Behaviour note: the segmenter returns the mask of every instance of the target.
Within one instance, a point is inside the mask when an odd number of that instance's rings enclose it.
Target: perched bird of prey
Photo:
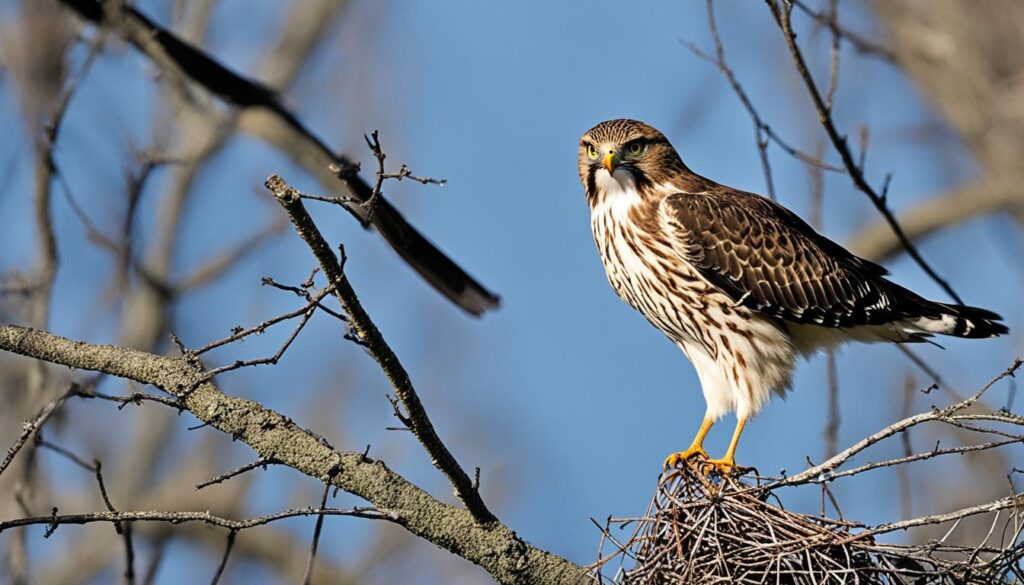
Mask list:
[[[678,345],[695,367],[707,405],[703,422],[689,449],[667,456],[666,468],[696,456],[705,459],[705,466],[723,474],[735,470],[735,450],[746,421],[764,407],[773,392],[781,394],[789,387],[798,356],[851,341],[921,342],[935,333],[967,338],[993,337],[1008,332],[999,315],[980,308],[930,301],[887,279],[887,269],[855,255],[818,233],[792,212],[767,198],[718,184],[689,170],[662,132],[640,121],[621,119],[602,122],[583,134],[579,149],[579,172],[591,213],[592,231],[610,284],[620,297]],[[733,410],[738,420],[725,457],[711,461],[701,444],[714,422]]]

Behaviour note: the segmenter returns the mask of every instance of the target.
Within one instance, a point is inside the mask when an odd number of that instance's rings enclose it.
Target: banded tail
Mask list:
[[[947,335],[964,338],[987,338],[994,337],[1008,333],[1008,328],[1000,322],[1001,316],[991,311],[976,307],[961,305],[930,302],[931,307],[935,309],[935,313],[924,316],[914,321],[914,325],[925,332]]]

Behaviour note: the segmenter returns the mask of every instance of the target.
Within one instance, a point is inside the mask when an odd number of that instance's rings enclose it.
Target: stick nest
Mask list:
[[[618,550],[608,555],[602,550],[594,567],[598,581],[636,585],[736,583],[779,584],[906,584],[925,585],[1010,583],[1010,575],[1020,579],[1020,547],[997,549],[952,547],[935,542],[920,546],[880,545],[863,525],[786,511],[772,493],[770,484],[752,486],[730,478],[710,480],[693,469],[675,469],[664,476],[643,518],[610,519],[603,532],[601,548],[612,545]],[[620,542],[611,535],[611,524],[634,528],[627,542]],[[602,575],[602,568],[617,557],[622,566],[612,580]]]

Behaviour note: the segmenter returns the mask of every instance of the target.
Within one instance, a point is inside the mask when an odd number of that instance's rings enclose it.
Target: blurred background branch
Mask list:
[[[371,189],[359,175],[359,165],[343,155],[335,154],[301,122],[297,116],[281,102],[277,89],[270,85],[238,75],[190,43],[158,25],[133,6],[106,0],[60,0],[82,17],[129,42],[145,54],[165,73],[172,78],[169,84],[188,95],[194,85],[220,98],[238,109],[238,126],[270,142],[321,178],[321,182],[329,189],[335,182],[328,178],[333,174],[344,183],[354,198],[363,202],[371,198]],[[471,314],[477,315],[498,306],[498,297],[483,287],[413,228],[393,206],[382,199],[373,206],[377,211],[371,218],[362,206],[354,204],[347,207],[352,214],[374,226],[399,255],[445,296]],[[288,52],[301,55],[296,49],[308,51],[314,44],[309,42],[286,42],[281,47],[285,56],[267,61],[267,73],[271,80],[284,84],[289,81]],[[322,10],[311,17],[303,10],[295,10],[303,14],[297,28],[307,28],[313,37],[329,15]],[[333,164],[342,170],[332,174],[328,169]],[[217,136],[212,136],[210,146],[215,148]]]

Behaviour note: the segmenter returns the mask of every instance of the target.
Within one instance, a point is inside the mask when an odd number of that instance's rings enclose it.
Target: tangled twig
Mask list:
[[[991,412],[978,408],[978,401],[996,382],[1011,377],[1022,364],[1020,359],[976,393],[948,407],[909,416],[868,437],[821,464],[788,478],[707,478],[699,470],[698,464],[663,475],[643,517],[610,519],[604,524],[597,562],[591,568],[599,581],[627,584],[782,583],[797,585],[853,583],[875,584],[966,585],[1019,582],[1024,576],[1024,520],[1021,516],[1024,494],[1015,491],[1006,497],[949,512],[869,526],[841,518],[809,515],[786,510],[778,491],[795,486],[818,485],[839,510],[828,486],[831,482],[883,467],[901,468],[912,462],[948,454],[987,450],[1024,442],[1024,417],[1003,410]],[[977,444],[933,449],[888,460],[839,469],[857,454],[882,441],[904,437],[910,429],[929,422],[969,429],[982,438]],[[882,535],[927,525],[949,525],[943,538],[918,544],[890,544],[875,539]],[[992,521],[984,540],[972,546],[953,545],[951,537],[965,518],[989,515]],[[622,567],[616,575],[605,576],[609,564],[617,559]]]
[[[753,487],[731,478],[711,482],[691,468],[674,470],[662,480],[643,518],[611,519],[603,529],[602,547],[614,541],[616,550],[607,555],[601,550],[596,568],[601,581],[626,584],[783,583],[797,585],[857,583],[886,585],[900,583],[979,585],[1006,582],[1010,576],[1020,577],[1024,547],[1020,543],[1021,516],[1017,507],[994,519],[991,534],[1001,524],[1010,529],[1002,547],[983,543],[976,547],[962,547],[946,544],[946,538],[921,545],[898,545],[878,543],[874,538],[875,531],[856,523],[797,513],[783,508],[766,485]],[[615,558],[632,565],[608,581],[599,571]],[[626,542],[616,542],[612,536],[613,524],[633,529]]]

